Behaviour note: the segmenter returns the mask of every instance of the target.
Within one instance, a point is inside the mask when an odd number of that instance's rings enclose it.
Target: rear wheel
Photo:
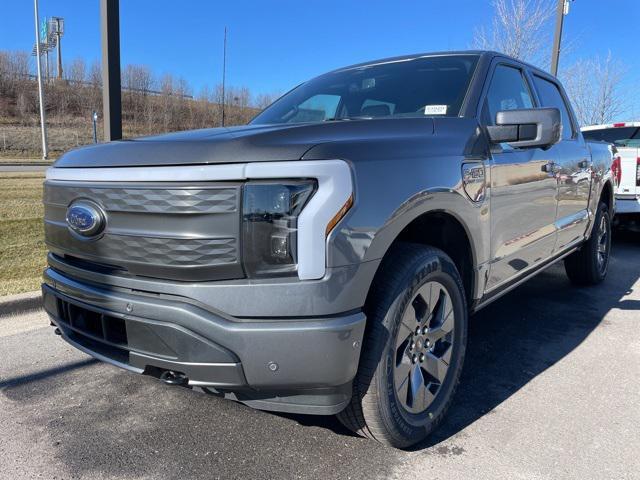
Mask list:
[[[467,333],[467,312],[462,281],[451,259],[439,249],[413,244],[398,244],[384,260],[369,297],[367,308],[367,330],[358,373],[354,381],[353,395],[350,405],[337,416],[345,426],[362,435],[394,447],[407,447],[424,439],[442,420],[450,404],[457,386],[464,358]]]
[[[565,259],[565,270],[571,282],[577,285],[594,285],[603,281],[607,273],[609,261],[611,245],[611,220],[607,205],[600,201],[595,218],[595,222],[591,236],[584,244],[581,249],[573,253]]]

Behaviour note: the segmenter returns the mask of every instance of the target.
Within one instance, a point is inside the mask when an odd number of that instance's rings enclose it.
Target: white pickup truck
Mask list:
[[[616,208],[616,215],[640,214],[640,122],[622,122],[610,124],[590,126],[582,128],[583,135],[587,140],[604,141],[615,145],[618,152],[612,164],[612,172],[617,182],[615,194]]]

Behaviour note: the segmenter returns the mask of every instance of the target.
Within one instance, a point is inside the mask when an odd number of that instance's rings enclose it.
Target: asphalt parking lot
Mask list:
[[[561,266],[550,269],[472,317],[467,360],[461,386],[445,424],[428,442],[409,452],[391,450],[350,434],[332,418],[270,414],[179,387],[168,387],[151,378],[138,376],[97,362],[70,347],[54,334],[41,310],[0,317],[0,478],[150,478],[355,479],[394,478],[623,479],[640,477],[640,234],[617,235],[608,280],[599,287],[583,289],[570,287]]]

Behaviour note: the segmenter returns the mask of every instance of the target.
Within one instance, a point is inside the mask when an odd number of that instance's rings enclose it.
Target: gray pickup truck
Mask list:
[[[43,286],[44,304],[57,333],[73,346],[105,362],[173,384],[197,388],[265,410],[325,415],[334,414],[351,430],[394,447],[407,447],[425,438],[442,420],[458,384],[465,354],[468,316],[555,262],[563,259],[569,279],[578,284],[597,284],[606,276],[610,247],[610,220],[614,206],[610,146],[584,141],[563,88],[552,75],[499,53],[471,51],[413,55],[370,62],[336,70],[299,85],[262,112],[247,126],[190,131],[91,146],[68,152],[48,170],[44,190],[46,242],[50,251]]]

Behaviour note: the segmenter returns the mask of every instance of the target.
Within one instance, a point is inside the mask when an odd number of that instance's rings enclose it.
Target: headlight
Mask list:
[[[294,274],[297,270],[297,221],[300,213],[317,188],[317,183],[313,180],[289,181],[259,181],[249,182],[244,185],[243,194],[242,254],[244,270],[248,277],[273,276],[285,276]]]

